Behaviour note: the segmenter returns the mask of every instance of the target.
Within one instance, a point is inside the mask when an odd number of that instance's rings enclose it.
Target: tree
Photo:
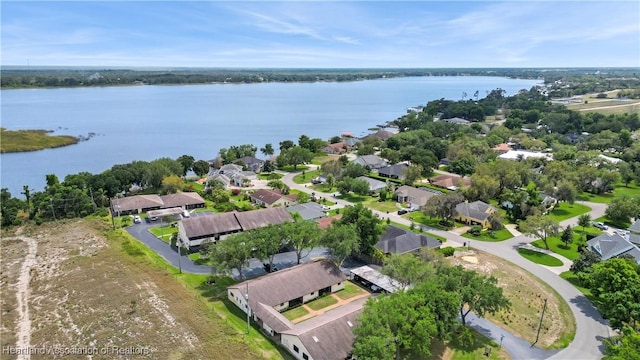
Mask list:
[[[420,258],[411,254],[391,254],[385,261],[382,269],[382,273],[400,282],[402,288],[406,290],[409,285],[416,284],[425,280],[435,272],[432,266]]]
[[[560,201],[565,201],[569,203],[569,204],[573,204],[577,195],[577,191],[573,183],[567,180],[563,180],[558,184],[555,192],[556,198]]]
[[[571,264],[570,270],[574,273],[586,272],[590,271],[591,267],[595,264],[599,263],[601,260],[600,256],[594,252],[589,250],[587,250],[582,252],[578,258]]]
[[[370,190],[369,183],[366,181],[362,179],[352,179],[351,182],[351,191],[358,195],[364,196],[369,195],[371,191]]]
[[[278,158],[279,161],[282,157],[285,164],[294,166],[294,170],[296,170],[298,165],[310,162],[313,158],[313,153],[308,149],[297,146],[294,146],[290,148],[282,151]]]
[[[354,253],[358,252],[360,248],[358,234],[353,224],[347,225],[336,224],[332,225],[323,232],[320,239],[320,244],[328,248],[330,254],[334,256],[338,265],[341,266],[345,259]]]
[[[451,161],[447,168],[448,171],[463,176],[469,175],[473,174],[476,164],[474,157],[470,156],[464,156]]]
[[[559,229],[559,225],[557,221],[552,218],[548,216],[542,215],[535,215],[529,217],[525,220],[519,222],[519,230],[523,233],[528,235],[532,235],[541,239],[545,245],[546,248],[549,249],[548,240],[548,236],[553,236],[557,234]]]
[[[282,237],[280,233],[280,229],[276,226],[272,225],[267,227],[256,229],[250,232],[251,242],[256,249],[255,257],[262,261],[268,260],[269,269],[273,269],[273,264],[274,256],[279,252],[282,247]]]
[[[637,201],[630,197],[626,196],[622,196],[613,198],[605,211],[605,216],[612,221],[617,223],[621,223],[628,222],[630,218],[636,216],[640,211],[638,207]]]
[[[591,267],[592,271],[585,277],[586,283],[586,287],[590,289],[593,296],[597,299],[598,307],[603,316],[609,320],[611,326],[615,329],[622,329],[626,323],[634,327],[640,320],[640,266],[632,260],[620,258],[612,258],[603,262],[599,262]]]
[[[164,177],[162,181],[162,191],[167,194],[172,194],[176,193],[184,187],[184,180],[178,176],[176,175],[169,175],[171,176]]]
[[[185,176],[188,172],[188,171],[192,170],[195,160],[196,159],[192,156],[188,155],[182,155],[175,160],[182,165],[182,174],[180,175]]]
[[[457,215],[456,206],[464,201],[463,195],[453,192],[442,195],[430,197],[422,210],[426,215],[440,217],[444,223],[449,223]]]
[[[284,151],[296,145],[295,144],[293,141],[289,140],[284,140],[279,143],[279,148],[282,153]]]
[[[466,317],[472,310],[478,317],[483,317],[485,313],[489,313],[493,314],[498,311],[510,307],[510,301],[504,296],[501,288],[497,286],[497,279],[494,277],[487,277],[474,271],[464,269],[463,266],[457,266],[444,266],[438,267],[438,279],[443,285],[445,290],[457,293],[460,297],[459,312],[463,325],[466,325]]]
[[[268,156],[272,156],[274,153],[274,149],[271,143],[267,143],[263,148],[260,148],[260,151],[263,155]]]
[[[331,160],[323,163],[320,168],[323,173],[329,175],[329,174],[333,176],[334,178],[339,177],[341,176],[343,168],[342,162],[341,161],[336,159],[337,160]]]
[[[354,224],[360,240],[360,251],[366,254],[372,254],[374,245],[379,241],[380,235],[384,232],[385,226],[380,218],[373,214],[371,210],[365,207],[360,202],[355,205],[345,207],[343,213],[343,218],[339,221],[343,224]]]
[[[312,250],[309,250],[318,244],[320,236],[316,222],[302,221],[293,221],[280,226],[284,238],[287,243],[293,247],[296,254],[297,264],[300,264],[302,258],[306,256]],[[304,250],[308,250],[306,254],[304,254]]]
[[[252,257],[251,250],[252,246],[249,232],[242,232],[230,236],[221,241],[209,245],[209,257],[212,261],[214,269],[223,273],[230,274],[233,269],[238,271],[240,279],[243,279],[242,269],[249,265],[249,261]]]
[[[567,225],[565,229],[563,231],[561,235],[561,240],[565,245],[568,249],[569,244],[572,242],[573,242],[573,231],[571,225]]]
[[[199,160],[195,161],[192,167],[192,169],[197,176],[201,178],[209,173],[210,166],[208,162],[204,160]]]
[[[588,213],[587,213],[580,215],[578,218],[578,226],[581,226],[584,234],[586,227],[590,226],[591,224],[591,215]]]
[[[418,165],[413,165],[413,164],[403,170],[402,173],[405,179],[405,183],[410,185],[414,183],[419,179],[422,177],[423,170],[422,166]]]
[[[640,360],[640,334],[638,331],[637,327],[628,326],[624,326],[620,335],[614,336],[613,338],[605,340],[606,352],[605,360]]]

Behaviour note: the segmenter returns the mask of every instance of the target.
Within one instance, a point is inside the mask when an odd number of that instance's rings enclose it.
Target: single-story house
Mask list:
[[[426,205],[427,201],[434,196],[442,195],[442,193],[437,191],[421,188],[416,188],[411,186],[403,185],[395,191],[394,196],[399,203],[410,203],[412,208],[419,208]]]
[[[452,117],[454,118],[442,119],[441,120],[441,121],[454,124],[464,125],[468,125],[472,122],[471,121],[457,117]]]
[[[370,168],[371,170],[375,170],[379,169],[388,165],[386,161],[375,155],[364,155],[358,157],[352,161],[354,163],[362,165],[362,166]]]
[[[293,221],[291,215],[282,207],[261,209],[243,212],[233,212],[213,214],[189,218],[185,218],[178,222],[178,231],[179,237],[186,248],[196,247],[208,242],[217,242],[232,234],[243,231],[247,231],[262,227],[281,224],[287,222]]]
[[[246,169],[255,173],[257,173],[261,172],[264,166],[265,161],[254,157],[252,156],[246,156],[236,160],[236,162],[240,162],[245,165]]]
[[[475,224],[481,225],[485,229],[490,227],[489,218],[496,210],[493,206],[490,205],[478,200],[470,203],[466,201],[456,205],[456,210],[457,214],[455,219],[459,221],[470,225]]]
[[[442,243],[437,239],[422,234],[418,234],[408,230],[391,225],[390,225],[375,246],[379,250],[388,255],[393,254],[405,254],[411,252],[417,252],[422,248],[436,249],[440,247]]]
[[[351,150],[351,146],[346,143],[346,141],[341,141],[341,142],[325,145],[327,146],[323,147],[321,151],[328,154],[341,155]]]
[[[185,209],[185,210],[205,207],[205,201],[198,193],[194,192],[178,192],[180,193],[170,194],[164,195],[160,197],[163,202],[163,206],[160,208],[172,208],[179,207]]]
[[[553,160],[553,155],[550,153],[546,153],[530,151],[522,150],[511,150],[499,155],[498,156],[499,159],[510,160],[524,160],[530,158],[540,158],[545,159],[549,161]]]
[[[332,261],[322,260],[295,266],[227,287],[228,299],[243,311],[277,342],[281,344],[295,357],[302,360],[335,359],[346,358],[352,350],[353,334],[351,330],[366,299],[358,299],[336,308],[295,324],[283,316],[281,312],[304,304],[319,297],[328,296],[344,288],[345,276]]]
[[[499,154],[503,154],[511,150],[511,146],[505,143],[502,143],[497,145],[492,149]]]
[[[270,190],[266,189],[259,189],[250,194],[251,202],[256,204],[260,206],[270,207],[283,206],[287,206],[295,204],[297,200],[297,196],[293,194],[285,195],[277,191]]]
[[[629,241],[634,244],[638,246],[640,246],[640,219],[638,219],[628,228],[629,232]]]
[[[372,134],[370,134],[362,138],[365,139],[374,137],[384,141],[392,137],[397,134],[386,130],[381,129],[376,132]]]
[[[602,260],[607,260],[614,257],[619,257],[624,255],[633,257],[637,264],[640,264],[640,249],[624,237],[617,233],[611,234],[605,233],[587,241],[588,249],[600,256]]]
[[[145,211],[160,209],[163,205],[162,199],[157,195],[136,195],[132,196],[111,198],[111,205],[112,213],[122,215],[147,212]]]
[[[404,171],[410,166],[406,163],[400,163],[389,166],[386,166],[378,169],[378,176],[385,177],[395,179],[404,179]]]
[[[321,174],[319,175],[310,181],[314,184],[323,184],[327,182],[327,175],[323,174]]]
[[[378,193],[379,192],[387,187],[387,185],[385,182],[364,176],[361,176],[356,179],[364,180],[369,184],[369,188],[370,192],[374,193]]]
[[[429,180],[429,183],[435,186],[451,190],[456,190],[459,186],[466,187],[471,185],[471,180],[468,178],[455,175],[451,175],[443,174]]]
[[[325,229],[329,227],[334,221],[338,221],[342,218],[343,214],[337,214],[335,215],[330,217],[326,217],[318,219],[316,221],[320,229]]]
[[[296,213],[300,214],[303,220],[315,220],[320,218],[327,217],[323,206],[315,202],[306,203],[289,206],[285,209],[291,214]]]

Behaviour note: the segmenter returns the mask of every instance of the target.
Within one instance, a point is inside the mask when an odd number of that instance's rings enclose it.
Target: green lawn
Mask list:
[[[315,178],[319,175],[320,175],[320,171],[318,170],[314,170],[310,171],[305,171],[304,174],[299,174],[295,176],[294,175],[293,181],[297,184],[302,184],[311,182],[311,180]]]
[[[457,333],[452,335],[452,339],[445,344],[441,341],[437,340],[433,341],[431,347],[432,359],[466,360],[472,360],[487,359],[491,360],[506,359],[511,359],[505,349],[500,347],[498,343],[487,337],[479,333],[472,328],[465,329],[470,332],[470,337],[471,341],[467,342],[461,340],[461,335]],[[447,347],[451,352],[449,356],[443,356]],[[489,357],[485,356],[485,349],[491,348]]]
[[[313,300],[305,305],[309,306],[312,309],[317,311],[337,303],[338,301],[333,297],[329,295]]]
[[[194,181],[188,181],[185,183],[185,187],[192,189],[194,191],[200,191],[204,190],[204,185]]]
[[[626,229],[631,225],[631,221],[625,221],[620,223],[611,221],[606,217],[605,216],[598,218],[593,220],[593,221],[598,222],[602,222],[607,225],[616,228],[622,229]]]
[[[159,227],[155,227],[148,230],[155,236],[166,243],[170,243],[170,240],[173,233],[177,233],[178,232],[178,228],[176,227],[166,226],[163,226]]]
[[[200,252],[196,252],[188,255],[189,258],[197,264],[202,265],[214,265],[208,257],[203,257],[201,253]],[[183,255],[186,250],[183,249]]]
[[[349,202],[356,203],[364,202],[372,198],[368,196],[363,196],[352,193],[347,193],[349,194],[341,194],[338,198]]]
[[[358,295],[367,292],[355,284],[354,284],[349,281],[344,282],[345,288],[335,293],[339,298],[344,300]]]
[[[565,257],[570,260],[576,260],[579,256],[578,245],[581,241],[582,235],[574,232],[573,236],[574,240],[567,246],[561,241],[559,237],[548,237],[547,241],[549,245],[549,250],[554,252]],[[546,249],[542,240],[538,239],[530,244],[536,247]]]
[[[363,203],[364,206],[383,212],[390,212],[388,213],[396,212],[398,209],[397,204],[394,200],[381,202],[380,203],[379,198],[371,198]]]
[[[309,166],[303,165],[298,165],[295,169],[293,165],[288,165],[277,169],[287,172],[300,172],[304,170],[308,170],[309,168]]]
[[[309,313],[303,306],[299,306],[282,312],[282,315],[289,320],[292,321],[303,316],[307,315]]]
[[[312,159],[311,163],[317,165],[321,165],[326,162],[333,160],[339,159],[339,155],[327,154],[321,154],[323,155],[318,155]]]
[[[590,289],[583,287],[581,281],[576,274],[575,274],[571,271],[567,271],[560,274],[560,277],[568,281],[569,282],[581,292],[590,300],[593,301],[593,297],[591,293]]]
[[[610,203],[612,199],[625,195],[628,196],[634,196],[640,193],[640,185],[635,183],[631,183],[628,187],[621,183],[616,184],[612,193],[602,194],[593,194],[585,192],[576,197],[577,200],[593,202],[598,203]]]
[[[480,241],[495,242],[503,241],[511,238],[514,236],[506,229],[502,229],[495,231],[485,230],[481,232],[480,236],[474,236],[468,233],[461,234],[463,237],[471,239]]]
[[[564,262],[550,255],[539,252],[534,250],[519,248],[517,250],[519,254],[530,261],[539,264],[547,266],[562,266]]]
[[[562,202],[557,205],[549,214],[550,217],[559,222],[564,220],[578,216],[588,212],[592,209],[587,206],[575,203],[574,204],[570,204],[566,202]]]
[[[258,174],[258,179],[263,180],[275,180],[280,179],[284,176],[281,174],[271,172],[273,173],[262,173]]]
[[[450,230],[452,227],[446,227],[440,224],[440,218],[431,218],[420,211],[411,212],[402,216],[411,220],[417,224],[421,224],[427,226],[441,230]]]

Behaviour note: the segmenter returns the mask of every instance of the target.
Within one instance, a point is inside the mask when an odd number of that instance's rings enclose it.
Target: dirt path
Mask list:
[[[37,242],[33,239],[28,237],[20,236],[17,239],[21,240],[27,244],[27,253],[24,259],[16,287],[16,295],[18,306],[18,320],[16,328],[16,349],[26,349],[30,347],[31,333],[31,322],[29,308],[31,270],[36,264]],[[25,360],[30,359],[30,354],[26,352],[17,356],[17,360]]]

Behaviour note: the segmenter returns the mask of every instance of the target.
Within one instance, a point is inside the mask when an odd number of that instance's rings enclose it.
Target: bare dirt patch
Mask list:
[[[135,358],[184,359],[252,359],[256,357],[229,326],[217,316],[189,290],[170,274],[147,263],[145,259],[137,259],[125,254],[115,240],[105,240],[105,224],[99,221],[79,220],[44,225],[25,230],[20,238],[3,232],[1,244],[2,255],[0,282],[2,319],[1,328],[2,346],[40,348],[62,351],[97,349],[97,353],[80,358],[101,359]],[[24,359],[47,359],[56,358],[50,353],[34,353]],[[31,238],[38,248],[30,258],[29,246],[23,238]],[[2,359],[18,359],[17,355],[2,354]],[[58,354],[57,358],[69,358],[68,354]],[[22,269],[29,269],[27,276]],[[25,331],[31,336],[25,337]]]
[[[453,264],[462,266],[496,278],[506,297],[510,299],[512,305],[510,309],[493,315],[487,314],[487,319],[532,343],[535,341],[536,335],[544,300],[548,301],[537,346],[545,348],[559,346],[575,331],[575,322],[568,306],[560,296],[547,285],[525,270],[507,261],[501,259],[490,254],[478,251],[457,252],[451,259]]]

